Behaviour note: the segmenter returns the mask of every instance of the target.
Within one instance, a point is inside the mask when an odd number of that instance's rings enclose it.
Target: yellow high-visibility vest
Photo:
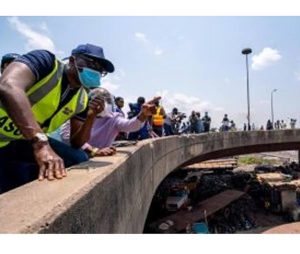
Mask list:
[[[163,117],[160,113],[161,109],[161,107],[157,107],[156,114],[155,113],[152,117],[152,122],[154,126],[163,126],[164,122],[164,118]]]
[[[60,102],[61,94],[61,89],[64,65],[61,61],[55,60],[55,66],[51,73],[35,84],[26,92],[26,94],[30,102],[32,111],[36,120],[40,125],[45,133],[50,133],[54,131],[73,116],[83,111],[86,107],[88,103],[88,95],[83,87],[79,88],[77,92],[67,104],[57,111]],[[24,138],[14,123],[8,115],[0,101],[0,147],[6,146],[10,141]],[[46,121],[48,122],[47,126],[42,127]]]

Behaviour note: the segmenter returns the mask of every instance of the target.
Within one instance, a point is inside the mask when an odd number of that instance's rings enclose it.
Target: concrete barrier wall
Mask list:
[[[41,182],[35,181],[4,194],[0,195],[0,233],[142,233],[144,225],[152,199],[157,187],[166,176],[179,166],[210,159],[239,154],[244,154],[257,151],[298,150],[300,146],[300,130],[266,131],[216,133],[167,137],[139,142],[136,146],[118,149],[117,156],[97,158],[72,168],[65,179],[50,182],[46,181]]]

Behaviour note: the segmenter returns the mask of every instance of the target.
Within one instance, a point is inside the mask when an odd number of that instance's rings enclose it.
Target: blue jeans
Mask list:
[[[9,145],[8,145],[0,149],[0,193],[4,192],[17,187],[24,184],[36,179],[38,176],[39,169],[34,157],[32,146],[28,141],[24,140],[12,141]],[[69,167],[76,164],[86,161],[89,159],[87,154],[83,150],[79,149],[75,149],[61,142],[51,138],[49,138],[49,142],[51,147],[64,161],[65,167]]]

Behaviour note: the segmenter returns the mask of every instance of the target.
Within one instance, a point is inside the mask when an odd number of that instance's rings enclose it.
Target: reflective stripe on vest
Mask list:
[[[44,78],[32,86],[26,93],[30,102],[32,111],[37,122],[41,125],[51,117],[51,120],[48,127],[42,128],[46,133],[50,133],[56,129],[75,114],[82,112],[87,105],[88,100],[88,96],[84,88],[80,88],[70,101],[60,110],[53,116],[59,105],[61,96],[61,86],[63,74],[64,64],[57,60],[56,59],[53,71]],[[0,147],[7,145],[9,141],[23,138],[23,137],[18,129],[7,114],[5,109],[0,105]]]
[[[162,126],[164,124],[164,120],[162,115],[160,114],[161,108],[162,107],[158,107],[156,112],[157,113],[152,116],[153,121],[153,125],[156,126]]]
[[[47,128],[43,129],[45,132],[50,133],[54,131],[58,128],[65,122],[71,118],[73,116],[80,113],[81,112],[86,108],[88,100],[88,96],[84,88],[82,86],[69,102],[65,105],[52,117],[49,125]]]

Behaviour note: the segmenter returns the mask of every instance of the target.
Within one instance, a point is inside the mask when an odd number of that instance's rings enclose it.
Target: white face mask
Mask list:
[[[105,117],[110,115],[114,112],[114,108],[113,105],[106,102],[105,101],[105,105],[103,111],[98,114],[97,116],[100,117]]]

